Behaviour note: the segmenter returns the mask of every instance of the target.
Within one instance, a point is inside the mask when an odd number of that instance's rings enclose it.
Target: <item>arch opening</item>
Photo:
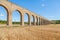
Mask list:
[[[20,11],[16,10],[12,13],[12,24],[15,25],[21,25],[21,16],[22,16]]]
[[[39,18],[39,26],[40,24],[40,16]]]
[[[7,8],[5,6],[1,5],[0,6],[0,24],[8,25],[8,13],[9,15]]]
[[[36,15],[36,25],[38,25],[38,17]]]
[[[25,13],[24,16],[24,25],[29,25],[30,17],[28,13]]]
[[[34,25],[35,19],[33,15],[31,17],[31,25]]]

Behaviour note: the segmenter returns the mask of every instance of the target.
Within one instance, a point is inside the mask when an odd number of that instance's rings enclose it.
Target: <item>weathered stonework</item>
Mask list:
[[[32,16],[33,14],[34,18],[34,23],[33,21],[34,25],[40,25],[47,24],[51,24],[51,21],[48,20],[43,18],[43,17],[40,16],[26,9],[16,5],[12,3],[7,1],[8,0],[1,0],[3,1],[0,0],[0,6],[3,6],[7,11],[7,15],[8,13],[7,18],[7,24],[8,26],[12,26],[12,12],[16,10],[21,14],[21,25],[24,26],[24,15],[25,13],[28,14],[28,20],[30,27],[31,25],[31,23],[30,16]],[[38,22],[38,20],[39,20],[39,21]]]

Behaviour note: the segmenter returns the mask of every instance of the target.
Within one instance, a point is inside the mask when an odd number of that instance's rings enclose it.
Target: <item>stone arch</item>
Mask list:
[[[19,22],[16,23],[22,25],[21,21],[22,23],[22,14],[19,10],[15,10],[12,12],[16,11],[17,13],[18,15],[19,13],[18,17],[19,15],[19,20],[18,18]],[[17,16],[16,15],[16,17],[17,17]]]
[[[41,23],[40,17],[39,16],[39,26]]]
[[[31,24],[34,25],[35,21],[34,15],[31,15]]]
[[[8,9],[6,5],[0,4],[0,6],[1,6],[6,10],[7,14],[7,25],[9,25],[9,13]]]
[[[28,13],[24,13],[24,17],[27,16],[26,19],[27,17],[27,22],[25,18],[24,19],[24,24],[30,25],[30,15]],[[25,21],[26,21],[26,22],[25,23]]]
[[[36,16],[36,25],[38,25],[38,16]]]

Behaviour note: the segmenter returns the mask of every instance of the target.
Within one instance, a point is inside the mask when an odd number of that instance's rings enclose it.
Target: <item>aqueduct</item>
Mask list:
[[[52,22],[44,18],[43,17],[36,14],[35,13],[28,10],[19,6],[17,6],[17,5],[12,3],[7,0],[0,0],[0,6],[2,6],[6,9],[7,13],[7,24],[8,26],[12,26],[12,12],[16,10],[20,13],[21,17],[21,25],[24,26],[24,14],[27,14],[28,16],[28,21],[29,25],[33,25],[31,23],[31,16],[33,16],[33,24],[36,25],[42,25],[47,24],[51,24]]]

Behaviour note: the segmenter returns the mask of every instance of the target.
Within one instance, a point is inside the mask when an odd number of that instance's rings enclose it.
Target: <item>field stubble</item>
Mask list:
[[[4,26],[4,28],[0,28],[0,40],[60,40],[60,24],[57,25],[55,24],[51,25],[45,25],[34,27],[9,27],[5,28]]]

